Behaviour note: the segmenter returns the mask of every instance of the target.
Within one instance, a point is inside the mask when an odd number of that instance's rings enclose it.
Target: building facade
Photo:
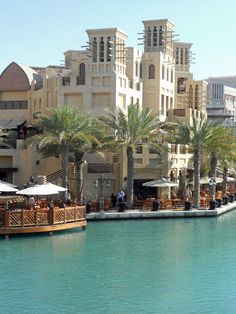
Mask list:
[[[20,186],[24,184],[31,175],[35,176],[41,174],[47,175],[49,180],[59,183],[61,173],[60,162],[56,157],[45,160],[31,147],[24,147],[23,142],[27,132],[35,132],[32,127],[32,121],[42,114],[48,114],[48,110],[63,105],[71,106],[95,116],[100,116],[106,113],[106,108],[111,109],[118,107],[126,111],[129,104],[134,103],[151,108],[154,114],[158,115],[160,121],[168,120],[173,121],[177,118],[190,120],[193,115],[206,118],[206,102],[205,97],[207,85],[206,81],[194,81],[190,71],[191,43],[174,43],[174,25],[168,19],[143,21],[144,28],[142,39],[144,47],[142,52],[132,47],[126,47],[127,34],[117,28],[97,29],[87,29],[88,40],[82,50],[69,50],[64,53],[65,61],[65,66],[31,67],[23,66],[13,62],[2,73],[0,79],[0,97],[1,127],[6,121],[10,121],[22,132],[15,134],[16,147],[11,150],[7,149],[0,149],[0,162],[3,168],[9,168],[13,169],[4,177],[0,172],[0,177]],[[165,144],[168,148],[164,157],[159,155],[155,150],[149,149],[144,145],[140,145],[135,154],[135,169],[134,174],[135,190],[137,194],[142,190],[142,182],[163,177],[169,177],[173,180],[177,180],[182,172],[186,171],[191,161],[192,153],[188,148],[171,144]],[[84,168],[85,178],[85,192],[88,198],[99,198],[102,188],[105,197],[125,186],[127,173],[125,155],[122,151],[119,155],[109,153],[102,157],[95,155],[86,155],[86,164]],[[74,180],[73,165],[71,165],[69,175],[71,189],[73,193]],[[15,128],[8,128],[12,132]],[[99,181],[101,184],[92,184]]]
[[[207,114],[209,119],[213,121],[218,122],[225,126],[236,127],[236,76],[232,77],[218,77],[214,78],[212,77],[207,79],[208,85],[208,91]]]

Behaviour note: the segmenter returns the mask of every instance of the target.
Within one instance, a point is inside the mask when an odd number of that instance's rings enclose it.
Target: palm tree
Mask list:
[[[146,144],[154,144],[157,136],[154,136],[154,132],[160,124],[157,117],[152,115],[150,108],[142,108],[136,104],[132,104],[128,106],[127,113],[120,108],[116,108],[113,110],[107,110],[108,114],[107,116],[103,116],[101,119],[106,125],[112,128],[115,132],[114,137],[113,137],[119,148],[125,148],[127,157],[127,204],[128,208],[132,208],[133,204],[133,184],[134,162],[134,152],[136,147],[145,140]]]
[[[224,176],[223,185],[223,190],[227,191],[226,190],[226,186],[227,178],[225,178],[225,174],[227,174],[227,164],[228,164],[235,159],[233,153],[236,148],[236,140],[235,135],[230,128],[224,127],[220,125],[213,125],[212,135],[207,142],[205,149],[208,154],[210,154],[210,173],[211,177],[216,178],[217,165],[222,166],[223,170],[223,178]],[[212,185],[212,195],[215,195],[215,185]]]
[[[62,174],[62,181],[63,187],[68,188],[68,161],[70,148],[70,144],[75,133],[75,131],[78,125],[77,118],[77,111],[74,109],[66,106],[62,106],[54,110],[50,110],[49,114],[48,116],[44,115],[39,118],[35,123],[36,127],[43,131],[42,133],[35,135],[27,141],[37,144],[39,151],[43,151],[45,155],[57,155],[57,154],[61,156]]]
[[[76,198],[79,203],[81,200],[83,185],[83,176],[82,171],[84,160],[84,154],[87,152],[93,152],[100,147],[100,143],[98,137],[101,133],[98,123],[96,119],[85,114],[80,113],[79,111],[73,108],[64,106],[51,111],[49,116],[43,116],[34,124],[44,132],[40,133],[27,140],[27,142],[37,143],[39,151],[43,154],[44,157],[55,156],[61,156],[63,186],[68,188],[68,169],[69,155],[74,154],[74,162],[76,170]]]
[[[74,163],[76,171],[76,197],[78,202],[82,202],[83,182],[83,168],[85,164],[84,157],[85,153],[89,153],[100,152],[102,145],[102,136],[101,129],[96,118],[90,117],[87,115],[77,113],[77,121],[78,125],[71,140],[70,151],[74,153]]]
[[[201,155],[202,149],[209,140],[212,135],[212,125],[206,120],[201,120],[194,117],[191,124],[185,121],[178,121],[179,126],[176,138],[177,143],[182,144],[191,145],[193,148],[193,152],[194,174],[194,196],[193,205],[195,208],[199,208],[200,198],[200,177]]]

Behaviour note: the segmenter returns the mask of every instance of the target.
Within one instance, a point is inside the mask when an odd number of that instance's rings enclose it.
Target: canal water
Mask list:
[[[0,240],[0,313],[79,313],[94,314],[98,313],[127,314],[133,313],[137,314],[206,313],[236,313],[236,211],[217,218],[142,220],[89,222],[87,230],[60,234],[52,236],[14,237],[7,240]]]

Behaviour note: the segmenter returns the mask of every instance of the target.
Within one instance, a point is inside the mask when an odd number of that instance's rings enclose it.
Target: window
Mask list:
[[[164,44],[164,33],[163,26],[160,26],[159,31],[159,46],[163,46]]]
[[[135,63],[135,75],[138,76],[138,72],[139,64],[137,60]]]
[[[63,77],[62,80],[62,85],[65,86],[69,86],[70,84],[70,77]]]
[[[157,29],[155,25],[153,32],[153,46],[157,46]]]
[[[173,83],[173,68],[171,68],[171,83]]]
[[[107,62],[110,62],[112,57],[112,43],[110,37],[108,37],[107,40]]]
[[[150,47],[151,47],[151,31],[150,27],[148,27],[147,34],[147,46]]]
[[[105,50],[104,52],[105,47],[104,46],[104,42],[103,37],[101,37],[100,42],[100,62],[104,62],[104,58]]]
[[[25,101],[19,100],[21,101],[0,101],[0,110],[17,109],[28,109],[28,103],[29,102]]]
[[[79,66],[79,76],[77,76],[77,85],[84,85],[85,83],[85,64],[83,63],[82,62]]]
[[[92,60],[93,62],[97,62],[97,42],[96,38],[93,38],[92,49]]]
[[[193,89],[192,85],[190,85],[189,90],[189,107],[192,108],[193,108]]]
[[[169,81],[169,69],[167,67],[166,72],[166,80]]]
[[[185,65],[188,65],[189,63],[189,53],[188,48],[185,48]]]
[[[149,79],[154,79],[155,77],[155,67],[152,63],[149,67]]]
[[[170,97],[166,96],[166,111],[168,111],[169,107],[169,98]]]
[[[199,98],[199,88],[197,84],[195,87],[195,96],[194,105],[195,109],[200,109],[198,108],[199,106],[198,107],[199,100],[198,102]]]
[[[183,65],[183,48],[181,48],[180,55],[180,64]]]
[[[142,71],[143,67],[142,69],[142,63],[140,63],[140,70],[139,75],[141,79],[142,77]]]
[[[173,99],[174,98],[170,97],[170,109],[173,109]]]
[[[179,49],[177,46],[176,51],[176,64],[179,64]]]
[[[161,95],[161,114],[164,115],[164,95]]]
[[[164,81],[165,77],[165,65],[163,63],[162,68],[162,78]]]
[[[136,146],[135,152],[138,154],[142,154],[143,151],[142,146],[143,145],[140,145]]]

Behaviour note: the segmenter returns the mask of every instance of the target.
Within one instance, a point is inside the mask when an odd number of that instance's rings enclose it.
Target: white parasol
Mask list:
[[[17,185],[7,182],[0,180],[0,183],[3,184],[4,184],[11,187],[16,188],[17,188]]]
[[[159,180],[154,180],[143,183],[142,185],[148,187],[161,187],[159,188],[164,187],[162,188],[167,187],[168,187],[168,198],[170,198],[170,188],[172,187],[176,187],[179,185],[176,182],[170,181],[164,178],[163,178]]]
[[[0,182],[0,192],[16,192],[19,190],[15,188],[10,186],[10,185],[3,183]]]
[[[209,184],[209,183],[211,179],[212,178],[207,177],[204,177],[200,178],[200,184]],[[221,183],[223,182],[223,178],[221,177],[215,177],[215,180],[216,184]],[[231,182],[235,181],[235,178],[231,177],[227,177],[227,182]]]
[[[164,178],[163,178],[159,180],[154,180],[146,182],[142,184],[143,186],[152,187],[176,187],[179,185],[176,182],[170,181]]]
[[[60,192],[66,191],[67,189],[57,185],[55,185],[51,183],[47,183],[45,184],[37,185],[18,191],[17,194],[26,195],[52,195],[57,194]]]

